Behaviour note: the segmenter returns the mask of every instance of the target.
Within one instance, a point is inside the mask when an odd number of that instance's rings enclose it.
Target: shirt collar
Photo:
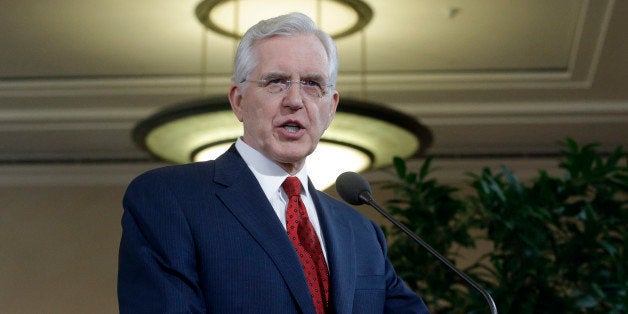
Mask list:
[[[275,192],[281,187],[281,185],[289,175],[286,171],[277,164],[247,144],[240,138],[238,138],[235,144],[236,148],[259,182],[266,196],[270,199]],[[303,186],[302,192],[309,198],[309,189],[307,171],[305,164],[304,166],[295,176],[299,178]]]

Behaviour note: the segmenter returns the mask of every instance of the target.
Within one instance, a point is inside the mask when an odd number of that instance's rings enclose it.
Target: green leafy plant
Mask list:
[[[417,173],[408,172],[403,161],[395,159],[398,180],[383,186],[392,190],[400,197],[392,200],[388,207],[392,214],[407,223],[429,243],[455,263],[463,260],[454,250],[459,247],[472,247],[478,238],[469,238],[469,234],[481,234],[492,242],[493,250],[475,261],[465,270],[490,290],[501,313],[625,313],[628,309],[628,255],[628,176],[627,155],[620,146],[606,158],[597,153],[595,144],[581,146],[568,138],[563,144],[559,166],[564,172],[563,177],[552,177],[544,170],[540,170],[537,178],[528,183],[523,183],[505,166],[496,174],[486,167],[478,174],[470,174],[473,194],[469,196],[454,196],[454,189],[427,177],[432,159],[428,158]],[[408,240],[392,237],[390,256],[396,268],[403,270],[400,275],[425,298],[434,313],[466,313],[486,311],[482,299],[457,287],[456,280],[435,270],[435,262]]]
[[[399,181],[384,183],[383,188],[393,190],[397,197],[387,201],[387,208],[390,213],[395,216],[414,233],[420,235],[422,239],[439,252],[445,252],[445,256],[450,260],[456,260],[456,247],[472,247],[474,243],[469,233],[470,228],[466,214],[467,209],[464,202],[454,197],[458,189],[440,184],[436,180],[428,177],[432,158],[427,158],[418,173],[409,172],[404,161],[396,157],[393,161]],[[396,270],[412,289],[419,291],[429,291],[421,294],[426,302],[433,305],[440,311],[450,311],[456,306],[470,302],[465,292],[457,283],[456,275],[450,271],[444,270],[442,265],[426,251],[402,233],[399,229],[383,227],[386,233],[391,237],[394,244],[389,247],[389,256],[394,261]]]

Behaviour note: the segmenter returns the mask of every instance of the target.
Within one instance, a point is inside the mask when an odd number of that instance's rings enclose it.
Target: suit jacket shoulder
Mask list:
[[[254,176],[233,146],[227,153],[213,161],[165,167],[149,171],[141,175],[130,184],[123,201],[125,210],[122,220],[123,232],[120,248],[118,290],[121,313],[189,312],[194,313],[313,313],[314,309],[298,258],[279,220]],[[419,298],[400,281],[386,258],[385,240],[379,227],[351,207],[321,192],[312,193],[319,215],[328,253],[333,306],[336,313],[383,313],[388,310],[397,313],[417,313]]]

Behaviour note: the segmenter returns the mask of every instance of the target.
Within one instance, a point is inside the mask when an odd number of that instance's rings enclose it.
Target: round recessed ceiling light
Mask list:
[[[331,185],[339,174],[345,171],[359,172],[373,168],[378,168],[392,164],[393,157],[409,158],[418,155],[431,145],[432,139],[431,132],[412,117],[378,104],[345,98],[341,98],[334,120],[323,136],[316,150],[307,160],[307,166],[314,184],[321,189]],[[139,146],[159,159],[175,163],[186,163],[213,159],[225,151],[242,133],[242,126],[233,113],[226,97],[214,97],[180,104],[163,110],[140,122],[133,131],[134,140]]]
[[[262,20],[282,14],[293,12],[302,12],[318,23],[320,27],[336,39],[347,36],[361,30],[369,23],[373,16],[373,11],[367,4],[360,0],[312,0],[308,1],[302,0],[267,0],[263,1],[255,0],[203,0],[197,5],[195,12],[198,19],[206,28],[220,34],[237,39],[243,37],[243,31],[252,26],[253,22]]]

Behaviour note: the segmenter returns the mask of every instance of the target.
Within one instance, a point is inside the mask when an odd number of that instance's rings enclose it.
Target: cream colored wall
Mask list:
[[[121,201],[124,186],[64,186],[58,187],[45,185],[32,187],[0,187],[0,313],[117,313],[116,286],[117,252],[120,233]]]

